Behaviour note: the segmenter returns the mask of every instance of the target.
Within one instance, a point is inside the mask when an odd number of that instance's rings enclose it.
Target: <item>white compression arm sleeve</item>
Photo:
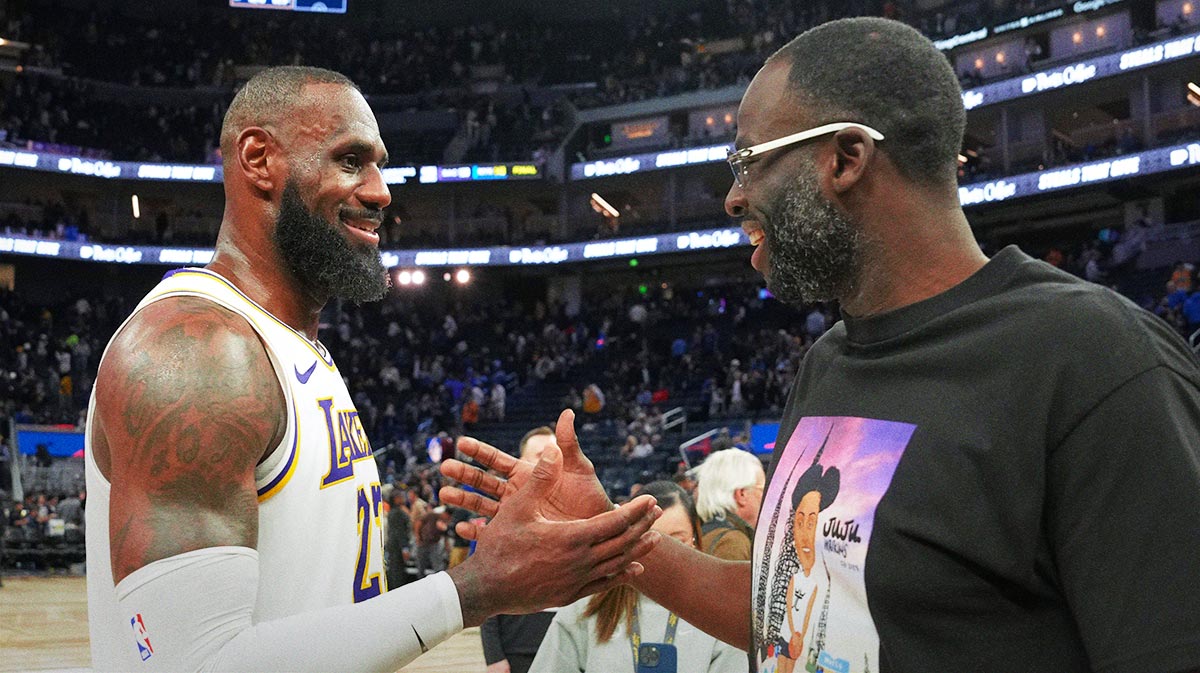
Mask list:
[[[257,551],[243,547],[212,547],[185,553],[151,563],[126,577],[116,587],[118,603],[130,620],[141,620],[133,629],[140,634],[138,647],[148,640],[141,671],[292,671],[296,672],[373,671],[392,673],[463,628],[457,588],[447,573],[436,574],[359,604],[339,606],[258,623],[252,621],[259,576]]]

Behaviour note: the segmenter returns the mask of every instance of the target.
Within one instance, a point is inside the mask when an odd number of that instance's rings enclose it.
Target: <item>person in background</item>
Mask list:
[[[225,210],[212,259],[205,268],[173,269],[143,300],[113,337],[99,366],[87,417],[84,470],[92,505],[86,509],[88,618],[93,668],[98,671],[396,671],[440,642],[496,613],[541,610],[614,585],[642,567],[633,563],[661,538],[648,529],[656,510],[649,498],[574,526],[548,522],[541,514],[560,479],[562,454],[548,450],[540,466],[541,479],[517,495],[517,511],[495,517],[471,560],[387,593],[382,530],[383,486],[363,424],[368,398],[353,394],[319,336],[321,310],[335,297],[359,304],[386,296],[390,278],[380,259],[378,230],[392,198],[381,172],[389,159],[373,111],[352,81],[333,71],[292,66],[260,70],[240,89],[227,109],[221,132]],[[351,328],[343,322],[336,338],[347,343]],[[512,540],[538,539],[536,548]]]
[[[389,590],[408,583],[410,579],[406,571],[406,553],[411,543],[412,529],[412,522],[409,510],[406,504],[406,491],[396,488],[391,493],[389,497],[391,508],[387,517],[387,534],[385,552],[385,565]]]
[[[482,643],[488,673],[527,673],[555,614],[554,609],[525,615],[498,614],[485,620],[480,629]],[[555,439],[553,430],[547,426],[542,426],[527,432],[519,443],[519,455],[522,460],[537,462],[548,445],[554,444]]]
[[[753,563],[720,560],[668,539],[648,553],[633,586],[685,619],[752,653],[756,670],[916,671],[1170,673],[1200,670],[1200,585],[1193,582],[1200,550],[1200,367],[1195,355],[1169,326],[1110,290],[1081,280],[1010,247],[986,257],[962,209],[955,177],[966,117],[958,80],[942,52],[910,26],[878,18],[836,20],[809,30],[772,56],[751,82],[739,108],[726,209],[756,246],[750,260],[777,299],[795,306],[837,300],[843,317],[805,353],[783,412],[761,508]],[[468,506],[499,517],[533,467],[474,440],[463,440],[462,453],[509,480],[489,480],[460,461],[441,466],[445,475],[503,499],[489,503],[474,492]],[[570,411],[562,413],[556,435],[576,496],[552,516],[558,522],[593,516],[611,507],[579,445]],[[806,571],[822,597],[799,597]],[[466,505],[466,495],[443,488],[442,501]]]
[[[760,460],[751,453],[738,449],[728,449],[710,454],[697,470],[696,506],[702,522],[702,551],[723,559],[747,561],[751,560],[751,545],[762,499],[766,477]]]
[[[530,673],[635,673],[641,664],[686,673],[746,673],[749,667],[746,653],[705,633],[627,585],[622,585],[564,607],[555,616],[530,669]],[[664,512],[651,529],[695,549],[700,541],[700,521],[691,497],[675,483],[663,480],[647,484],[640,492],[654,496]],[[674,669],[670,668],[671,652],[675,654]],[[658,657],[658,664],[647,656]]]
[[[448,559],[448,568],[453,568],[465,561],[470,551],[471,540],[455,534],[455,527],[460,522],[467,522],[472,518],[472,514],[467,510],[462,508],[450,508],[450,519],[447,532],[448,540],[450,546]]]
[[[0,493],[6,493],[10,490],[11,482],[11,452],[7,443],[4,435],[0,434]],[[6,422],[6,419],[0,419],[0,422]]]
[[[445,537],[448,526],[449,516],[445,505],[434,508],[426,513],[423,517],[417,539],[416,551],[417,573],[419,578],[442,571],[446,568]]]

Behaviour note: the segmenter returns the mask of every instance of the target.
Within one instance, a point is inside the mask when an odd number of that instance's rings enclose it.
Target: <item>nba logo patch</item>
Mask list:
[[[136,642],[141,660],[144,661],[148,660],[153,654],[153,649],[141,614],[137,613],[131,620],[131,626],[134,632]]]

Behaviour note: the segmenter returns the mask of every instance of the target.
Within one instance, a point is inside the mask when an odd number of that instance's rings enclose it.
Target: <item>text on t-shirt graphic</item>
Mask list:
[[[897,465],[916,427],[910,424],[852,417],[802,417],[781,453],[763,501],[754,546],[754,619],[755,655],[761,673],[826,672],[842,673],[878,671],[879,638],[867,606],[864,569],[876,508],[890,484]]]

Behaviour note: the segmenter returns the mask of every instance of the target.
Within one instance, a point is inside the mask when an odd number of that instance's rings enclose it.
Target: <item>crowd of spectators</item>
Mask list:
[[[97,148],[105,150],[102,156],[134,161],[176,161],[202,163],[214,159],[224,109],[223,104],[215,101],[208,104],[157,105],[124,98],[96,95],[97,84],[88,80],[31,75],[16,77],[8,88],[0,92],[0,126],[10,140],[25,139],[83,150]]]
[[[29,303],[19,293],[0,289],[0,418],[13,420],[18,423],[48,424],[67,423],[73,425],[81,423],[93,382],[99,357],[112,334],[134,305],[121,297],[101,299],[80,297],[55,306]]]
[[[432,513],[434,525],[457,513],[434,512],[441,479],[435,463],[454,455],[454,438],[467,431],[486,437],[506,424],[512,399],[537,399],[538,391],[561,391],[562,397],[543,402],[536,424],[521,418],[522,427],[549,422],[560,407],[576,408],[580,430],[597,429],[586,446],[614,495],[624,494],[633,483],[671,475],[681,435],[667,434],[667,409],[681,408],[694,427],[733,426],[713,439],[712,447],[747,446],[747,437],[735,429],[761,418],[778,418],[794,376],[808,348],[835,321],[836,307],[816,304],[797,311],[782,305],[754,284],[683,288],[661,283],[622,293],[586,295],[579,313],[569,315],[564,306],[502,298],[497,291],[392,295],[380,302],[364,305],[335,301],[324,311],[320,335],[348,381],[388,490],[404,496],[395,502],[411,518],[404,549],[409,560],[421,541],[415,521]],[[137,298],[87,296],[51,305],[28,302],[18,293],[0,290],[0,429],[15,423],[82,425],[100,353]],[[1092,238],[1034,250],[1035,254],[1071,273],[1121,289],[1187,336],[1200,331],[1200,280],[1195,259],[1153,273],[1148,292],[1124,285],[1140,252],[1137,241],[1162,225],[1140,221],[1121,231],[1105,229]],[[77,483],[52,484],[32,478],[28,498],[9,507],[7,540],[37,544],[51,538],[65,563],[77,550],[70,543],[82,534]],[[429,570],[440,566],[457,543],[442,525],[436,537],[431,528],[425,556]],[[0,477],[7,477],[13,446],[0,437]],[[46,457],[26,457],[35,470],[51,460]]]
[[[426,461],[432,442],[491,421],[504,421],[509,394],[532,386],[559,386],[566,390],[560,405],[579,409],[585,423],[602,421],[619,428],[617,439],[634,436],[659,449],[662,407],[688,406],[697,419],[726,416],[753,417],[778,411],[795,368],[812,339],[824,331],[829,316],[819,309],[819,332],[813,321],[796,320],[790,309],[759,297],[757,287],[746,286],[675,292],[669,286],[642,294],[589,298],[580,314],[569,316],[563,308],[537,303],[530,307],[496,298],[435,308],[397,295],[375,305],[342,304],[331,312],[329,334],[323,338],[356,388],[355,399],[377,451],[392,452],[400,464]]]
[[[753,416],[777,411],[799,358],[817,332],[777,303],[759,298],[756,287],[741,287],[675,292],[670,288],[588,301],[586,310],[574,316],[540,302],[530,306],[493,297],[447,303],[394,294],[382,302],[364,305],[336,302],[326,311],[321,337],[352,384],[354,399],[377,454],[395,463],[394,474],[428,461],[435,443],[444,457],[453,451],[451,437],[482,424],[505,419],[508,396],[529,386],[565,384],[585,391],[578,406],[596,418],[614,419],[635,434],[654,435],[659,428],[644,419],[666,404],[689,404],[698,418],[727,415]],[[29,304],[16,292],[0,291],[0,416],[21,423],[81,425],[100,352],[132,305],[133,298],[81,298],[55,306]],[[820,332],[828,319],[823,313]]]
[[[1012,162],[1010,172],[1005,172],[995,156],[997,149],[977,145],[960,155],[958,175],[960,185],[989,180],[1019,172],[1049,169],[1060,166],[1118,157],[1138,152],[1146,149],[1143,142],[1133,131],[1130,124],[1113,124],[1113,129],[1093,140],[1072,142],[1072,136],[1052,130],[1048,135],[1041,155]],[[1190,130],[1184,137],[1195,135],[1198,131]],[[1160,138],[1160,142],[1168,142],[1165,138]]]
[[[766,57],[805,28],[838,17],[875,14],[908,21],[934,38],[1045,4],[1029,1],[967,0],[922,13],[906,0],[825,0],[799,4],[778,0],[712,0],[708,2],[565,24],[528,17],[504,17],[450,26],[381,22],[362,17],[243,11],[225,8],[183,17],[150,13],[154,18],[135,16],[113,7],[68,12],[54,3],[0,3],[0,35],[34,45],[23,53],[22,73],[0,93],[0,134],[12,142],[36,142],[99,150],[121,160],[213,161],[221,115],[231,91],[258,66],[303,63],[342,71],[360,84],[379,110],[455,110],[459,121],[455,136],[425,133],[420,143],[400,142],[407,162],[522,160],[543,159],[568,130],[574,109],[627,102],[747,82]],[[192,92],[151,104],[102,83]]]
[[[68,241],[87,240],[91,234],[90,217],[86,208],[75,210],[69,209],[60,201],[44,202],[31,200],[25,203],[7,204],[0,204],[0,234],[28,236]]]
[[[450,456],[455,435],[505,421],[511,398],[537,388],[560,391],[550,405],[576,408],[583,423],[602,423],[615,429],[610,454],[644,459],[647,448],[662,449],[663,411],[681,406],[692,421],[777,417],[804,353],[837,318],[834,306],[817,305],[795,312],[753,285],[681,288],[666,283],[642,285],[641,291],[585,296],[580,312],[570,316],[564,307],[504,299],[497,290],[455,293],[393,293],[381,302],[362,305],[334,301],[324,313],[321,336],[351,383],[354,399],[381,464],[400,476],[435,455]],[[81,423],[99,353],[136,298],[81,298],[55,306],[31,305],[15,292],[0,292],[0,416],[22,423]],[[1124,231],[1104,230],[1093,240],[1048,247],[1038,253],[1049,262],[1096,283],[1118,283],[1134,266],[1143,238],[1158,224],[1138,223]],[[1181,267],[1173,271],[1170,286],[1135,299],[1189,334],[1200,326],[1200,292]]]
[[[53,494],[38,491],[29,493],[23,500],[10,500],[6,497],[0,497],[0,572],[9,567],[39,571],[63,571],[84,560],[84,492]]]
[[[1200,302],[1200,275],[1195,262],[1181,262],[1176,263],[1164,288],[1165,293],[1161,300],[1153,307],[1155,312],[1176,328],[1183,336],[1200,341]]]
[[[1200,258],[1186,253],[1170,267],[1139,269],[1139,259],[1151,242],[1166,235],[1172,245],[1183,245],[1187,250],[1197,229],[1195,223],[1185,223],[1169,228],[1150,214],[1143,205],[1127,227],[1100,227],[1090,239],[1066,241],[1029,249],[1031,253],[1050,264],[1089,281],[1106,286],[1124,295],[1145,309],[1158,315],[1183,337],[1195,341],[1194,347],[1200,347],[1200,282]]]

